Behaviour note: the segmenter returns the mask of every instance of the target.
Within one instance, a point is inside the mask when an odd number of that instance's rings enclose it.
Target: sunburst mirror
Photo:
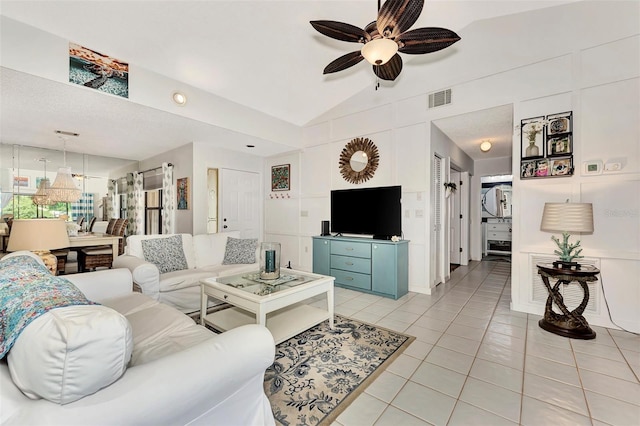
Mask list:
[[[348,143],[342,150],[339,161],[339,165],[341,174],[345,180],[351,183],[358,184],[366,181],[373,177],[379,163],[379,158],[378,149],[374,143],[368,138],[355,138]]]

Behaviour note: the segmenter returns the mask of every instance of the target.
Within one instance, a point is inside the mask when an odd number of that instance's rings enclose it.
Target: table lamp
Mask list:
[[[558,250],[554,250],[554,253],[560,256],[560,260],[552,262],[555,268],[572,269],[570,268],[580,269],[580,265],[572,260],[584,257],[580,255],[582,250],[579,239],[574,245],[569,243],[570,234],[575,233],[591,233],[594,231],[593,214],[593,208],[591,203],[545,203],[540,229],[547,232],[562,232],[563,239],[562,242],[555,236],[550,237],[558,245]]]
[[[8,252],[23,250],[29,250],[41,257],[44,263],[54,276],[57,270],[57,258],[49,250],[69,247],[69,241],[66,226],[64,221],[57,219],[18,219],[13,221],[13,225],[11,231],[7,248]]]

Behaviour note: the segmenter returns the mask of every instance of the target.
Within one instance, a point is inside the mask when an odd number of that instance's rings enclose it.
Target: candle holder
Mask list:
[[[280,243],[270,242],[263,242],[260,246],[260,278],[268,280],[273,279],[278,279],[280,276],[280,253],[281,247]]]

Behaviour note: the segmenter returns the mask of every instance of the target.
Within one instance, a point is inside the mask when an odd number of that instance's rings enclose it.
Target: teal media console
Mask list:
[[[313,241],[313,272],[335,277],[335,285],[395,299],[399,298],[408,293],[408,239],[396,242],[374,239],[325,236],[314,236]]]

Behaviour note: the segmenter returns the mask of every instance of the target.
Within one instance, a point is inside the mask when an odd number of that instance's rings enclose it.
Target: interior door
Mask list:
[[[219,179],[220,191],[220,208],[222,220],[220,224],[220,232],[239,231],[242,238],[259,238],[260,198],[260,181],[258,173],[249,172],[227,169],[220,169]]]
[[[459,265],[461,262],[461,195],[460,172],[451,169],[450,174],[450,181],[456,183],[458,188],[455,192],[450,193],[448,200],[449,213],[450,239],[449,243],[450,263]]]
[[[471,226],[470,213],[471,196],[470,189],[470,177],[469,172],[460,172],[460,182],[461,182],[459,190],[460,194],[460,210],[461,217],[460,238],[461,242],[460,261],[460,265],[468,265],[470,258],[471,260],[470,249],[470,230]]]

